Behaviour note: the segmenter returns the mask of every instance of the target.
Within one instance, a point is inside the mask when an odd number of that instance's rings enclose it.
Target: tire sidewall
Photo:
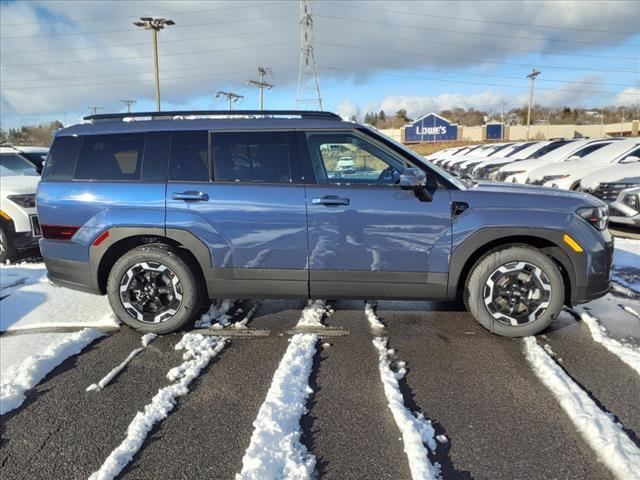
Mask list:
[[[553,260],[540,251],[527,247],[514,246],[505,248],[489,253],[474,266],[469,276],[465,289],[465,302],[468,310],[481,325],[490,331],[499,335],[511,337],[518,337],[534,335],[542,331],[552,323],[561,311],[564,303],[564,284],[561,272]],[[543,314],[537,319],[527,324],[514,326],[504,324],[494,319],[487,309],[483,297],[484,287],[488,278],[496,269],[505,264],[514,261],[524,261],[541,268],[550,280],[551,286],[549,305]]]
[[[178,255],[173,249],[156,246],[142,246],[128,252],[116,262],[110,272],[107,284],[107,293],[112,309],[118,318],[124,323],[138,331],[148,333],[164,334],[177,331],[193,321],[200,308],[202,294],[194,271],[187,262]],[[183,298],[182,302],[177,311],[169,320],[156,324],[143,322],[132,317],[123,306],[120,296],[120,283],[123,276],[133,265],[145,261],[160,263],[173,271],[181,282]]]
[[[9,236],[6,232],[4,228],[0,224],[0,234],[1,240],[4,246],[4,252],[0,251],[0,263],[4,264],[7,260],[12,261],[15,257],[17,252]]]

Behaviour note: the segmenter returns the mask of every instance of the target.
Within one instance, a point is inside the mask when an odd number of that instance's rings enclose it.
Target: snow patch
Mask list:
[[[128,355],[126,359],[113,369],[97,383],[95,383],[87,387],[86,391],[99,391],[105,388],[110,383],[112,379],[116,377],[131,361],[135,357],[141,352],[145,350],[149,344],[158,336],[153,333],[146,333],[141,339],[142,346],[134,350]]]
[[[208,311],[202,315],[200,319],[195,322],[195,328],[213,328],[222,328],[229,324],[229,320],[233,317],[227,314],[237,301],[229,299],[225,299],[221,302],[213,301]]]
[[[290,339],[290,343],[276,371],[265,400],[260,409],[254,424],[255,429],[252,435],[250,444],[244,455],[242,471],[236,475],[236,480],[289,479],[310,479],[314,476],[315,459],[300,442],[301,431],[300,419],[306,411],[306,401],[312,390],[308,385],[316,350],[317,336],[310,334],[297,334]]]
[[[387,347],[387,339],[383,337],[377,337],[372,340],[378,354],[380,374],[388,404],[396,424],[401,431],[404,445],[404,450],[407,456],[412,477],[413,480],[436,479],[440,478],[440,464],[431,464],[428,458],[428,454],[425,444],[433,453],[436,449],[435,432],[430,421],[420,413],[413,413],[405,407],[403,397],[398,382],[405,374],[406,370],[403,365],[396,373],[391,369],[389,357],[395,352]]]
[[[614,422],[610,416],[599,408],[595,403],[553,360],[538,344],[535,337],[524,337],[523,342],[525,356],[530,363],[537,377],[552,393],[568,416],[578,431],[595,452],[600,461],[604,463],[617,478],[626,480],[640,479],[640,450],[625,433],[620,425]]]
[[[167,374],[167,378],[174,383],[159,390],[150,403],[144,407],[144,411],[138,413],[130,424],[127,430],[127,436],[117,448],[111,452],[100,468],[90,476],[90,480],[105,480],[115,478],[133,458],[142,446],[147,436],[155,424],[166,418],[176,405],[177,398],[187,394],[191,383],[210,362],[224,347],[227,339],[218,337],[187,333],[176,346],[175,350],[185,350],[183,357],[184,362],[180,365],[171,369]]]
[[[88,328],[81,331],[63,335],[58,341],[49,345],[41,352],[28,357],[18,365],[14,365],[2,373],[2,378],[0,382],[0,416],[20,406],[25,399],[25,392],[35,387],[46,375],[67,358],[79,353],[88,345],[104,334],[92,328]]]
[[[260,306],[262,302],[258,300],[254,304],[250,310],[246,314],[242,321],[234,322],[233,327],[237,329],[242,329],[247,328],[248,323],[253,317]]]
[[[640,313],[639,313],[633,308],[627,305],[621,305],[621,306],[623,310],[640,319]]]
[[[608,335],[605,328],[592,316],[585,312],[580,314],[580,318],[588,327],[594,341],[599,343],[638,373],[640,375],[640,351],[628,345],[626,345],[614,339]]]
[[[636,293],[640,293],[640,241],[629,239],[616,239],[614,253],[612,279],[623,286],[628,288]]]
[[[365,314],[372,330],[377,331],[383,330],[385,328],[384,324],[380,320],[380,319],[376,314],[377,302],[371,301],[365,301]]]
[[[302,312],[301,317],[297,323],[296,328],[304,327],[323,328],[324,326],[322,322],[324,316],[329,316],[333,313],[333,309],[329,306],[325,304],[325,300],[309,300]]]

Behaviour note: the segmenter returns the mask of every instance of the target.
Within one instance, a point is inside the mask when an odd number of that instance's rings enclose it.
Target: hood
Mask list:
[[[576,200],[590,200],[595,198],[590,195],[579,192],[558,189],[526,184],[517,184],[502,182],[480,181],[468,190],[476,190],[484,192],[488,192],[529,195],[568,198]]]
[[[636,162],[637,163],[621,164],[613,166],[609,165],[587,176],[581,180],[581,185],[583,189],[596,189],[600,183],[615,183],[640,184],[640,163]]]
[[[538,159],[522,160],[518,161],[513,165],[509,165],[501,168],[500,172],[529,171],[536,168],[540,167],[553,162],[550,162],[541,158],[542,159]]]
[[[543,177],[557,175],[567,175],[573,177],[582,176],[607,167],[608,163],[599,162],[571,161],[567,161],[556,164],[546,165],[531,171],[528,178],[532,181],[542,180]]]
[[[0,175],[0,189],[3,196],[14,194],[35,194],[40,178],[39,176],[31,175],[27,175],[17,176],[13,175],[9,176],[4,175]]]

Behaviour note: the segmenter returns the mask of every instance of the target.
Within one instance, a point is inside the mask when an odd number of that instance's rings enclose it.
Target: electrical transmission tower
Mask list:
[[[127,106],[128,112],[129,113],[131,113],[131,106],[137,102],[136,100],[125,99],[121,99],[120,102],[125,104]]]
[[[320,89],[318,71],[314,53],[313,21],[311,0],[300,0],[300,28],[301,42],[298,85],[297,89],[296,104],[297,108],[306,109],[310,107],[317,110],[323,110]]]
[[[245,98],[243,96],[232,92],[218,91],[215,97],[215,98],[219,98],[223,96],[227,99],[228,103],[228,110],[232,110],[232,103],[234,103],[243,98]]]
[[[271,90],[274,86],[269,83],[265,82],[263,78],[270,74],[271,74],[271,69],[263,67],[258,67],[258,72],[260,75],[260,80],[249,80],[246,85],[252,85],[260,90],[260,110],[264,110],[264,88]]]

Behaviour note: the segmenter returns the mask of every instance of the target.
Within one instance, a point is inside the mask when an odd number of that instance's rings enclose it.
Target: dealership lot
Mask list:
[[[315,470],[323,478],[411,478],[405,440],[391,413],[380,376],[374,337],[387,337],[392,370],[408,369],[399,384],[405,407],[430,419],[438,439],[436,451],[429,454],[431,464],[440,463],[442,478],[611,478],[611,474],[572,422],[571,417],[536,374],[525,352],[522,339],[508,339],[486,333],[459,304],[427,302],[378,302],[377,313],[385,330],[372,329],[362,301],[337,301],[323,318],[324,327],[312,330],[318,337],[309,380],[312,389],[301,421],[301,442],[315,458]],[[4,478],[88,478],[124,439],[130,423],[168,383],[166,373],[183,362],[181,352],[174,349],[184,334],[169,335],[155,339],[100,391],[85,391],[140,346],[140,335],[123,326],[115,332],[102,317],[97,327],[108,333],[53,369],[35,388],[28,390],[23,404],[2,416],[0,472]],[[243,458],[252,440],[256,419],[306,306],[303,301],[247,301],[233,304],[223,327],[209,331],[229,338],[222,349],[192,382],[186,395],[177,398],[174,410],[156,423],[119,478],[231,478],[243,469]],[[626,362],[597,340],[599,331],[565,311],[550,329],[536,340],[602,412],[613,415],[633,444],[638,446],[640,381],[636,365]],[[606,336],[633,353],[640,347],[640,295],[637,291],[637,247],[628,241],[624,264],[614,271],[615,291],[608,296],[578,309],[576,313],[589,313],[607,327]],[[40,308],[53,304],[57,289],[28,277],[22,285],[4,285],[2,304],[5,314],[29,286],[32,294],[47,295],[47,287],[55,292]],[[71,305],[63,315],[58,305],[55,318],[71,317],[70,331],[82,323]],[[94,307],[81,306],[87,317],[101,317],[104,306],[94,302]],[[29,335],[11,331],[0,337],[6,343]],[[254,310],[245,330],[234,326]],[[39,315],[36,305],[30,311]]]

